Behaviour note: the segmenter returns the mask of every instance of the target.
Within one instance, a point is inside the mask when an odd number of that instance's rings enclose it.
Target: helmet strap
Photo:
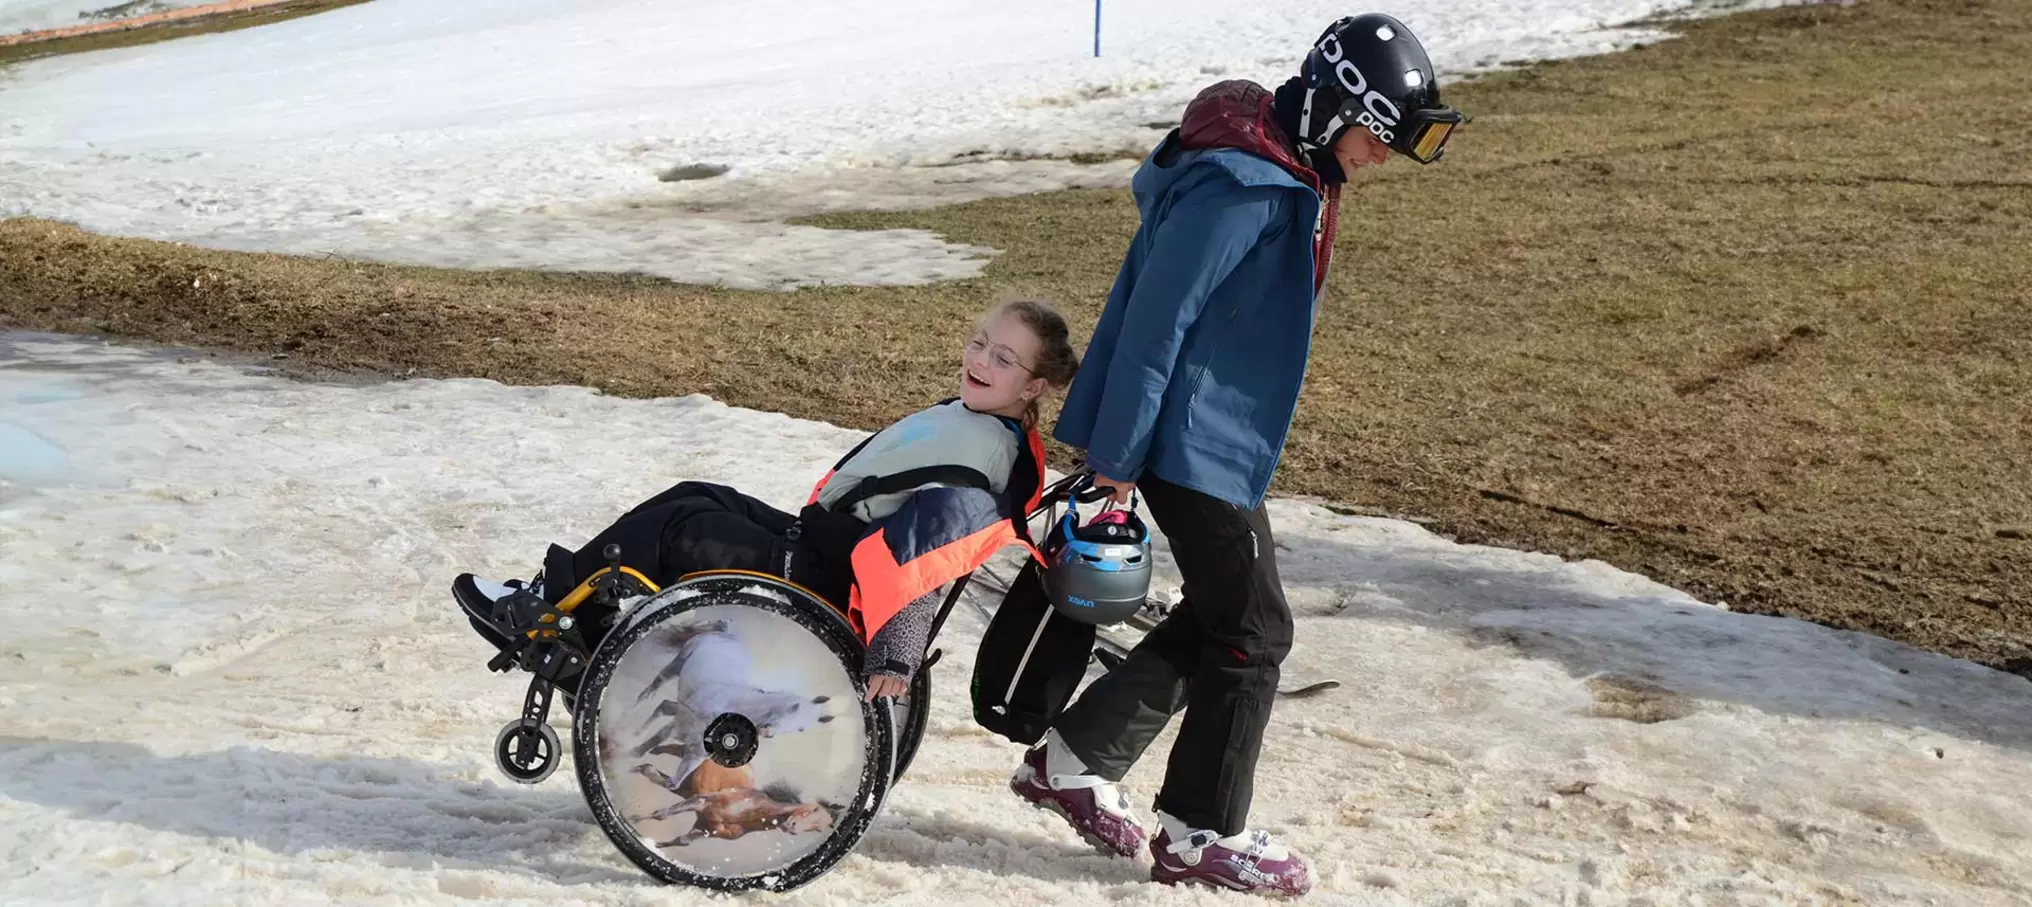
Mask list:
[[[1273,111],[1278,124],[1290,140],[1299,160],[1319,176],[1323,184],[1330,186],[1345,183],[1345,175],[1330,148],[1331,142],[1324,146],[1315,141],[1316,136],[1330,136],[1342,125],[1338,120],[1329,124],[1327,129],[1316,129],[1317,119],[1327,111],[1314,109],[1322,101],[1317,90],[1306,85],[1303,77],[1292,77],[1276,90]]]
[[[1314,89],[1307,88],[1304,93],[1298,128],[1298,135],[1297,142],[1301,151],[1311,152],[1318,149],[1311,140],[1311,134],[1310,130],[1316,93]]]
[[[1307,155],[1306,162],[1320,178],[1323,184],[1328,187],[1338,186],[1346,183],[1347,178],[1337,156],[1329,149],[1320,149]]]
[[[1294,149],[1301,157],[1318,148],[1310,139],[1313,107],[1315,102],[1315,90],[1306,86],[1302,77],[1293,77],[1275,89],[1272,112],[1277,125],[1285,134]]]

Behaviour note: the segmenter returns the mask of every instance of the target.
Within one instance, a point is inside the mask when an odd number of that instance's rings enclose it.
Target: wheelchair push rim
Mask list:
[[[843,617],[812,594],[773,577],[727,572],[689,576],[640,604],[599,648],[582,678],[574,720],[574,762],[581,789],[603,831],[632,862],[661,881],[723,891],[789,891],[819,878],[855,847],[885,799],[898,761],[896,719],[888,704],[863,702],[860,646]]]

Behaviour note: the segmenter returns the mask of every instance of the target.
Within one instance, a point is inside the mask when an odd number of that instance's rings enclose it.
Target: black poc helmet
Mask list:
[[[1083,624],[1106,625],[1122,622],[1144,607],[1150,586],[1152,565],[1150,531],[1133,510],[1108,510],[1083,527],[1080,523],[1076,504],[1069,499],[1067,512],[1040,548],[1045,557],[1043,585],[1057,613]]]
[[[1299,123],[1299,145],[1306,152],[1331,148],[1349,128],[1363,127],[1387,146],[1423,164],[1439,161],[1452,130],[1466,120],[1463,114],[1441,103],[1436,75],[1422,44],[1402,22],[1386,14],[1369,13],[1340,19],[1327,28],[1303,62],[1300,76],[1305,88]]]

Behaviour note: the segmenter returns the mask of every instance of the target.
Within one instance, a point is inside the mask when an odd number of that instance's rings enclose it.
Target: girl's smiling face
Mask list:
[[[960,377],[960,398],[969,409],[1015,418],[1021,417],[1031,401],[1044,392],[1048,385],[1044,379],[1036,377],[1032,371],[1043,343],[1025,324],[1005,313],[997,312],[986,319],[965,346]]]

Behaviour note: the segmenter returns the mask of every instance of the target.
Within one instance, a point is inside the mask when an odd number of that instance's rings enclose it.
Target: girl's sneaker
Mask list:
[[[1293,898],[1308,893],[1312,884],[1309,868],[1302,859],[1274,841],[1266,831],[1248,831],[1225,838],[1210,830],[1185,831],[1183,824],[1160,812],[1161,831],[1149,844],[1154,860],[1151,879],[1167,885],[1197,884],[1244,892]]]
[[[499,650],[509,648],[519,634],[535,627],[538,617],[549,608],[538,588],[513,579],[503,583],[494,583],[469,574],[460,574],[453,582],[453,597],[465,612],[476,631]]]

